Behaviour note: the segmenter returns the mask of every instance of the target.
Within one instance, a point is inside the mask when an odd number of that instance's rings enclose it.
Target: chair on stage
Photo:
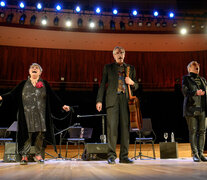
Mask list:
[[[11,132],[7,131],[8,127],[0,127],[0,144],[3,145],[7,142],[12,142],[13,140],[13,138],[9,138],[7,137],[11,134],[9,133]]]
[[[67,138],[66,141],[66,150],[65,159],[67,159],[67,155],[68,151],[69,143],[72,143],[78,146],[78,155],[77,153],[78,158],[76,159],[80,159],[80,146],[81,142],[85,147],[85,139],[87,139],[91,138],[92,134],[93,128],[87,128],[77,127],[73,127],[69,129],[69,134],[70,138]]]
[[[149,118],[143,118],[143,126],[141,130],[137,130],[135,131],[138,135],[139,137],[135,139],[135,150],[134,157],[133,157],[135,160],[139,158],[142,159],[142,157],[145,157],[151,159],[156,159],[154,146],[154,142],[156,138],[156,136],[152,128],[152,126],[151,119]],[[154,157],[147,156],[142,154],[141,148],[142,146],[141,147],[142,142],[143,144],[147,143],[151,143],[152,144],[153,156]],[[137,156],[136,149],[138,143],[139,145],[139,152]]]
[[[0,127],[0,144],[4,144],[3,145],[7,142],[12,142],[13,140],[13,138],[9,138],[9,137],[11,133],[11,131],[15,131],[13,128],[13,126],[17,125],[16,124],[16,120],[9,128],[7,127]]]

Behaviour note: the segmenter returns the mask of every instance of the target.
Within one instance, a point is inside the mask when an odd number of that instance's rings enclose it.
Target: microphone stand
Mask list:
[[[64,129],[61,131],[55,134],[55,136],[59,134],[60,134],[60,138],[59,147],[59,151],[57,159],[58,158],[62,158],[63,159],[62,155],[61,154],[61,148],[62,138],[62,134],[63,132],[68,130],[74,126],[69,126],[68,128]]]

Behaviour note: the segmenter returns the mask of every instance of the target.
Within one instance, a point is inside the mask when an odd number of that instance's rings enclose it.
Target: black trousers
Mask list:
[[[108,158],[115,158],[117,157],[116,152],[116,147],[118,135],[118,128],[120,125],[120,154],[119,156],[120,160],[126,158],[128,158],[129,136],[129,118],[128,103],[128,99],[127,99],[125,94],[121,93],[122,94],[118,95],[115,105],[112,107],[107,108],[107,135],[109,152],[108,153]]]
[[[34,141],[35,151],[35,155],[41,155],[42,149],[43,151],[43,147],[44,133],[42,132],[29,132],[28,135],[29,137],[25,143],[23,148],[20,152],[21,155],[28,155],[30,153],[31,147],[33,143],[33,139]]]
[[[203,154],[205,142],[206,127],[206,123],[205,112],[202,112],[201,114],[197,116],[187,117],[186,118],[188,126],[189,132],[189,140],[191,145],[191,149],[193,154],[199,154],[199,155]]]

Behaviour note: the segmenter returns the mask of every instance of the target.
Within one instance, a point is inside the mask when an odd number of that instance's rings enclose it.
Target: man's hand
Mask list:
[[[61,108],[64,108],[62,109],[66,111],[66,112],[70,111],[70,106],[65,105]]]
[[[102,103],[100,102],[99,101],[96,105],[96,109],[100,112],[102,109]]]
[[[2,96],[0,96],[0,102],[2,100]]]
[[[197,90],[196,95],[201,96],[203,96],[205,93],[205,91],[204,91],[200,89],[201,90]]]
[[[130,78],[129,77],[125,77],[125,83],[130,85],[134,85],[134,81]]]

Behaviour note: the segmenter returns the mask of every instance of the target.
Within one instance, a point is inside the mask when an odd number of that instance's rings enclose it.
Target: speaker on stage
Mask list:
[[[108,149],[108,144],[104,143],[89,143],[85,145],[85,147],[84,151],[82,155],[82,159],[85,160],[103,160],[107,159]]]
[[[160,159],[176,158],[178,158],[178,152],[177,148],[178,150],[177,146],[178,146],[176,142],[161,142],[159,143],[160,147]]]
[[[7,142],[5,143],[4,156],[3,161],[6,162],[20,162],[21,158],[20,154],[17,154],[16,151],[17,146],[16,148],[16,143],[12,142]]]
[[[21,160],[21,155],[16,153],[17,145],[19,145],[14,142],[7,142],[5,143],[4,156],[3,161],[6,162],[20,162]],[[35,148],[36,147],[32,146],[30,152],[30,154],[28,156],[28,160],[29,162],[33,162],[34,161],[33,157],[35,156]],[[44,149],[42,153],[41,153],[44,160],[45,155],[45,152]]]

